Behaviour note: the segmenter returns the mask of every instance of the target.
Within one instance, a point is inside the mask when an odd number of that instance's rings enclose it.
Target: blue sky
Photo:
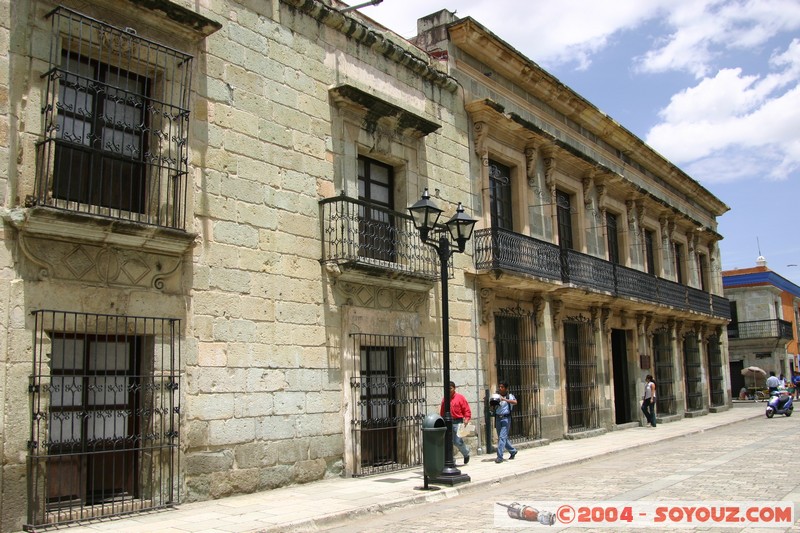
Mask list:
[[[692,176],[732,209],[718,220],[723,269],[753,267],[760,252],[767,260],[770,268],[800,286],[800,212],[800,151],[800,0],[581,0],[385,0],[379,5],[361,8],[360,12],[406,38],[416,35],[416,19],[446,8],[460,17],[470,16],[558,78]]]

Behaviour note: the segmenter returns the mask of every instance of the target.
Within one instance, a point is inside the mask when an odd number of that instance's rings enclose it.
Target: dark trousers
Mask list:
[[[650,425],[654,427],[656,426],[655,407],[655,401],[652,399],[644,399],[642,403],[641,409],[644,414],[647,421]]]

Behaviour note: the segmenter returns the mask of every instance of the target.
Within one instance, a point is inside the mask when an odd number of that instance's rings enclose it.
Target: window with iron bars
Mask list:
[[[656,414],[673,415],[677,413],[675,390],[673,362],[674,357],[673,353],[670,333],[662,329],[661,331],[656,331],[653,336],[653,346],[655,373],[656,391]]]
[[[494,316],[495,325],[496,364],[498,378],[509,382],[509,391],[514,395],[518,402],[511,413],[512,420],[509,435],[512,443],[541,439],[540,383],[539,378],[539,369],[536,346],[535,316],[531,313],[519,308],[499,310]],[[493,421],[488,427],[493,427]]]
[[[703,407],[703,402],[704,392],[702,389],[702,369],[701,362],[700,347],[697,341],[696,334],[692,333],[685,336],[683,342],[685,383],[686,401],[686,407],[688,411],[700,411]]]
[[[27,528],[66,524],[91,518],[106,517],[171,506],[179,502],[178,476],[180,353],[180,320],[167,318],[134,317],[42,310],[33,312],[35,320],[32,373],[30,379],[31,430],[28,457],[29,507]]]
[[[141,37],[132,28],[120,29],[64,7],[59,7],[48,14],[52,26],[49,66],[43,77],[46,82],[45,102],[43,106],[44,138],[37,145],[37,176],[34,194],[29,204],[158,226],[185,229],[186,217],[189,107],[191,56]]]
[[[710,395],[710,402],[711,406],[720,406],[724,405],[724,394],[726,386],[723,373],[722,357],[719,336],[713,335],[707,339],[706,345],[706,349],[708,364]]]
[[[597,359],[592,328],[588,322],[582,321],[565,321],[563,325],[566,380],[568,433],[574,433],[600,428],[599,409],[597,397]]]
[[[417,337],[365,334],[352,334],[355,363],[351,380],[352,429],[353,456],[356,460],[353,471],[353,476],[363,476],[413,467],[421,464],[421,424],[424,417],[425,396],[424,367],[424,339]]]

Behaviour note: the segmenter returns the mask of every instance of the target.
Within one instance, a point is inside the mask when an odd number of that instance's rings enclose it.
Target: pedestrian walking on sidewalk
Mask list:
[[[514,395],[508,391],[509,384],[505,381],[499,383],[499,398],[497,398],[497,404],[495,407],[495,425],[498,436],[498,442],[496,463],[502,463],[505,449],[509,449],[510,455],[509,459],[514,459],[517,453],[517,449],[512,446],[509,441],[509,434],[511,423],[511,413],[514,405],[518,403]]]
[[[655,405],[656,403],[656,385],[652,375],[648,374],[645,379],[645,387],[641,409],[644,414],[649,425],[654,428],[656,427]]]
[[[450,410],[452,418],[452,444],[457,447],[462,454],[465,465],[469,463],[470,457],[469,449],[459,435],[459,429],[462,424],[466,426],[469,422],[471,418],[471,412],[469,404],[464,396],[456,392],[456,384],[451,380],[449,384],[450,390]],[[440,408],[440,415],[444,417],[444,398]]]

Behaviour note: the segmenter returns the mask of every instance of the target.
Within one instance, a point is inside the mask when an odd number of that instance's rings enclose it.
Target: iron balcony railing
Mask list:
[[[476,230],[473,237],[476,269],[481,270],[497,269],[518,272],[573,285],[596,292],[604,292],[618,297],[633,298],[672,307],[729,319],[730,311],[728,300],[723,297],[661,278],[599,258],[572,250],[560,249],[558,245],[506,230],[490,229]]]
[[[118,28],[64,7],[58,7],[47,15],[51,20],[50,55],[47,69],[42,75],[42,106],[43,136],[36,146],[36,173],[34,190],[26,199],[27,207],[38,206],[155,226],[185,230],[189,181],[188,152],[192,56],[139,36],[128,28]]]
[[[793,339],[792,324],[788,321],[777,319],[739,322],[733,322],[728,325],[728,337],[732,339],[776,338],[789,340]]]
[[[321,200],[322,263],[332,263],[358,269],[375,271],[431,280],[438,280],[440,276],[438,256],[433,248],[423,243],[410,215],[391,210],[371,203],[342,196]],[[451,259],[448,263],[448,277],[453,278],[453,267]]]

